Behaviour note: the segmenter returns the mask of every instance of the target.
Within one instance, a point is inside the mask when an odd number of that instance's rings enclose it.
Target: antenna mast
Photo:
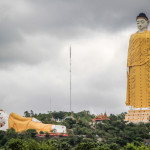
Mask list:
[[[50,99],[50,111],[52,111],[51,106],[51,96]]]
[[[72,89],[71,76],[71,72],[72,74],[71,69],[71,45],[70,47],[70,113],[72,111],[71,108],[71,97],[72,99],[71,94],[72,94],[71,91],[72,93]]]

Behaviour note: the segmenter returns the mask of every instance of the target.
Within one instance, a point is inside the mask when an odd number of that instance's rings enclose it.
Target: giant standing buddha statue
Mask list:
[[[144,13],[140,13],[136,18],[136,19],[138,30],[137,32],[131,35],[129,43],[128,55],[127,66],[127,93],[126,104],[127,106],[131,106],[131,108],[125,116],[125,121],[133,122],[134,123],[145,122],[149,122],[150,120],[150,31],[148,31],[148,27],[149,23],[148,17]]]

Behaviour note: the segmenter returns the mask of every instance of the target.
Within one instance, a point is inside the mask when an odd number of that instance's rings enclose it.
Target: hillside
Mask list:
[[[144,139],[150,139],[150,134],[149,136],[150,128],[150,123],[145,124],[141,123],[139,124],[135,124],[131,123],[127,124],[124,120],[125,112],[118,115],[110,114],[109,119],[97,124],[91,124],[92,119],[96,117],[88,111],[82,111],[77,113],[61,112],[63,111],[55,112],[49,112],[46,114],[41,114],[43,113],[36,114],[31,110],[30,112],[26,111],[24,113],[25,117],[34,117],[43,122],[44,123],[48,123],[65,125],[67,127],[67,131],[69,135],[68,137],[52,137],[47,134],[45,138],[40,138],[36,137],[36,131],[32,130],[28,130],[18,134],[12,129],[10,129],[6,132],[0,130],[0,143],[1,149],[7,149],[18,150],[24,147],[24,150],[28,149],[31,150],[60,150],[67,150],[71,149],[76,150],[120,150],[118,149],[124,150],[128,149],[137,150],[149,150],[150,147],[144,145]],[[68,116],[72,116],[72,118],[66,117]]]

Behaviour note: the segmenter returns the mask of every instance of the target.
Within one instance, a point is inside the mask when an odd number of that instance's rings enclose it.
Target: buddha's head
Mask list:
[[[149,21],[147,16],[145,15],[147,14],[141,13],[136,17],[137,26],[139,30],[139,32],[142,32],[148,29]]]
[[[2,110],[0,110],[0,124],[5,123],[5,119],[7,116],[7,114]]]

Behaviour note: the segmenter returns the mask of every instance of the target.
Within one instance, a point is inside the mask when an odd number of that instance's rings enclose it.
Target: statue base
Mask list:
[[[127,114],[125,116],[125,120],[123,121],[128,121],[128,123],[132,122],[133,123],[141,123],[139,122],[145,123],[149,123],[150,121],[150,110],[129,110]]]

